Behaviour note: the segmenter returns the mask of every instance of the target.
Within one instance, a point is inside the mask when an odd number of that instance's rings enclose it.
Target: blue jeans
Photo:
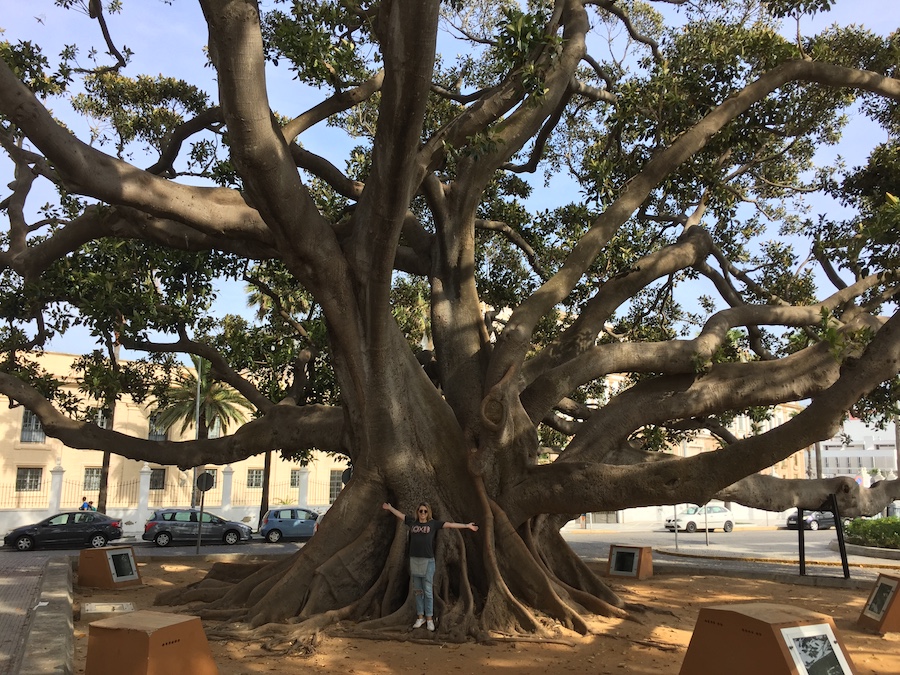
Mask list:
[[[412,576],[412,582],[417,614],[419,616],[433,617],[433,579],[435,571],[435,562],[433,558],[428,561],[426,570],[424,576]]]

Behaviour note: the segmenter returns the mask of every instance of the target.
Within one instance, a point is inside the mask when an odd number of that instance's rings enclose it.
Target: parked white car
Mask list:
[[[734,525],[734,518],[732,512],[723,506],[715,505],[708,505],[704,507],[692,506],[678,513],[677,517],[670,517],[665,520],[665,528],[674,531],[677,527],[678,531],[694,532],[700,529],[714,530],[720,528],[725,532],[732,532]]]

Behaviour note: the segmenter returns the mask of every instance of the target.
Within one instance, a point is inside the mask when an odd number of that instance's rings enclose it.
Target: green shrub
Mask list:
[[[852,544],[875,547],[900,549],[900,518],[896,517],[886,517],[888,518],[870,519],[856,518],[845,527],[845,541]]]

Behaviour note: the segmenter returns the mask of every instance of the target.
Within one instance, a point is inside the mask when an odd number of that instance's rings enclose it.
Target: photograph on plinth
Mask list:
[[[800,675],[852,675],[853,672],[829,624],[816,624],[782,628],[781,633]]]
[[[898,579],[880,575],[874,588],[863,610],[863,614],[873,619],[878,620],[882,619],[896,591],[898,583]]]
[[[864,605],[857,622],[858,627],[883,634],[895,632],[900,632],[900,602],[897,590],[900,583],[900,578],[880,573]]]

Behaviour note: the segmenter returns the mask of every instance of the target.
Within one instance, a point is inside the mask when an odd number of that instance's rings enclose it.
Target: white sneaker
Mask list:
[[[425,620],[422,618],[418,618],[413,625],[414,630],[415,629],[420,628],[424,625],[425,625]],[[434,630],[432,621],[428,623],[431,624],[431,628],[428,629],[430,630]]]
[[[435,625],[433,620],[429,619],[427,622],[427,630],[431,631],[435,631]]]

